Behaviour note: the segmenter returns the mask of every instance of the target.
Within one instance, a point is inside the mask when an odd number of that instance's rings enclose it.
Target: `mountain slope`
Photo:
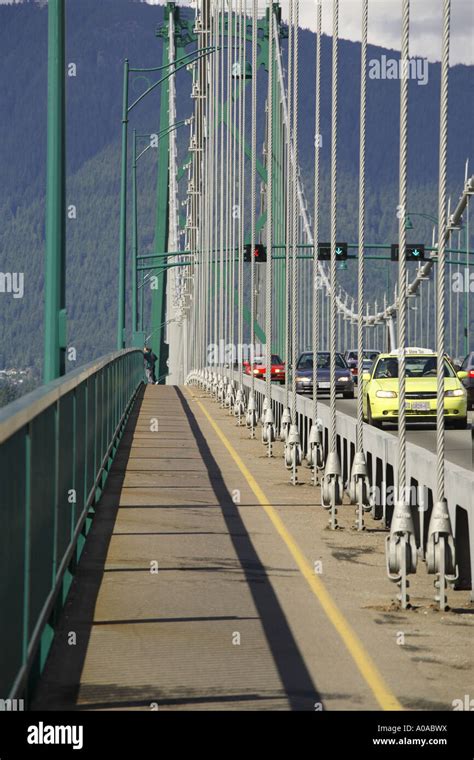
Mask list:
[[[126,0],[68,0],[68,62],[76,63],[77,77],[67,77],[68,153],[67,203],[76,205],[77,219],[67,221],[67,305],[69,321],[69,344],[75,346],[80,364],[113,348],[115,343],[117,283],[122,61],[128,55],[132,66],[149,67],[161,64],[162,41],[154,33],[162,18],[162,7]],[[0,6],[0,47],[3,56],[0,71],[0,98],[2,117],[0,148],[0,269],[5,272],[25,272],[25,297],[17,300],[0,293],[0,364],[40,365],[42,352],[46,108],[47,11],[33,2],[12,6]],[[370,80],[368,90],[367,178],[367,242],[389,243],[397,237],[398,120],[399,81]],[[409,211],[436,213],[437,201],[439,82],[439,65],[430,65],[428,85],[410,84]],[[340,45],[338,230],[340,238],[354,243],[357,238],[359,45],[341,40]],[[461,189],[466,156],[472,155],[472,131],[465,126],[473,122],[473,67],[455,66],[450,74],[449,186],[455,200]],[[301,31],[300,163],[310,209],[312,198],[314,95],[313,89],[314,34]],[[331,39],[323,37],[322,168],[321,235],[329,235],[330,82]],[[139,163],[141,251],[151,248],[153,236],[156,168],[152,153]],[[132,115],[131,126],[144,133],[158,130],[159,98],[158,91],[144,100]],[[181,73],[178,78],[178,119],[190,113],[190,75]],[[385,264],[373,264],[367,271],[367,292],[376,293],[387,273]],[[356,271],[352,265],[340,275],[342,286],[354,293]],[[416,218],[415,238],[430,241],[430,225]],[[259,101],[262,106],[266,96],[265,76],[259,78]],[[147,84],[142,79],[131,86],[131,97],[137,96]],[[180,159],[185,155],[187,133],[179,131]],[[368,59],[392,53],[370,46]],[[260,108],[259,137],[263,135],[263,112]],[[390,270],[390,283],[393,288],[395,272]]]

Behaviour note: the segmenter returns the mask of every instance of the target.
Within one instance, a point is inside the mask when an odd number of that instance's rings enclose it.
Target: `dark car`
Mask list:
[[[462,379],[462,382],[467,391],[468,407],[472,409],[474,406],[474,351],[471,351],[464,360],[461,365],[460,371],[468,373],[466,378]]]
[[[296,388],[298,393],[305,393],[312,392],[313,388],[313,352],[304,352],[299,357],[296,369]],[[342,393],[345,398],[354,398],[354,381],[350,370],[342,354],[336,352],[336,393]],[[317,352],[317,371],[318,393],[330,393],[330,352]]]
[[[357,349],[351,349],[344,352],[344,357],[356,383],[358,379],[358,353]],[[366,362],[368,362],[368,366],[369,368],[381,352],[379,350],[369,349],[363,350],[364,366],[364,372],[367,367]]]

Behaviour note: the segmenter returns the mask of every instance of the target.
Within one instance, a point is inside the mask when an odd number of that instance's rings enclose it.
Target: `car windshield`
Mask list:
[[[254,359],[254,364],[259,366],[261,365],[266,366],[266,357],[264,356],[256,356]],[[276,364],[282,364],[281,358],[277,355],[272,355],[271,358],[271,364],[275,365]]]
[[[297,365],[297,369],[304,370],[313,369],[313,353],[306,353],[301,355]],[[317,356],[318,358],[318,369],[330,369],[330,354],[327,352],[318,352]],[[342,355],[336,352],[336,368],[343,369],[347,369],[346,363]]]
[[[381,351],[368,350],[364,350],[363,353],[364,360],[373,360],[377,358]],[[355,349],[354,351],[350,351],[346,352],[347,360],[353,360],[358,361],[358,353]]]
[[[436,355],[427,356],[406,356],[406,377],[417,378],[431,378],[436,377],[437,371],[437,358]],[[374,376],[375,379],[398,378],[398,359],[394,357],[387,357],[379,360],[376,366]],[[446,360],[444,361],[444,371],[445,377],[455,377],[454,372]]]

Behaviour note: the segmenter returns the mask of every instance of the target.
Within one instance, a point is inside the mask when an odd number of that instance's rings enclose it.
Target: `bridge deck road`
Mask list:
[[[135,404],[102,497],[32,707],[51,710],[166,709],[396,709],[400,707],[450,709],[452,700],[463,695],[472,679],[471,624],[467,592],[456,594],[457,610],[442,615],[431,610],[432,582],[424,572],[412,582],[419,587],[415,611],[396,611],[390,601],[397,589],[384,577],[384,534],[373,520],[363,534],[352,531],[353,507],[340,508],[342,531],[326,531],[327,514],[319,505],[319,489],[309,484],[309,471],[300,469],[301,486],[291,486],[281,458],[281,444],[276,444],[275,459],[268,459],[260,441],[248,441],[248,432],[199,390],[149,385]],[[405,647],[397,638],[404,631]]]

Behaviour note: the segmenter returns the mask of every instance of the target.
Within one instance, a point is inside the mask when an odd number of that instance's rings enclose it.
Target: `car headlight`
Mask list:
[[[351,378],[344,376],[343,376],[339,378],[340,382],[349,382]]]
[[[445,391],[445,397],[455,397],[464,396],[466,392],[462,389],[453,389],[455,390],[451,390]]]
[[[306,383],[310,382],[310,378],[302,376],[303,377],[298,377],[297,375],[296,380],[296,382],[305,383]]]
[[[397,397],[397,393],[393,391],[383,390],[378,390],[375,395],[379,398],[395,398]]]
[[[254,369],[253,372],[253,374],[257,374],[261,371],[258,369]]]
[[[279,369],[275,369],[275,373],[280,373],[281,370]]]

